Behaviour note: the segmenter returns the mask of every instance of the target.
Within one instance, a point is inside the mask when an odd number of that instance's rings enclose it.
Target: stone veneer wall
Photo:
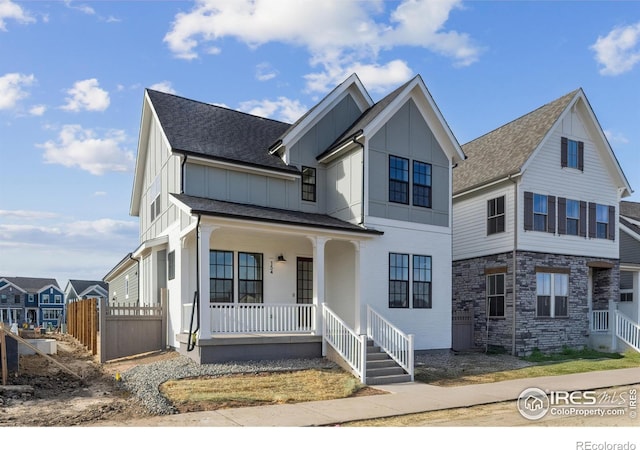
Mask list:
[[[565,346],[580,349],[588,345],[589,333],[588,278],[589,263],[597,261],[613,264],[613,269],[594,268],[594,284],[593,295],[595,303],[594,309],[607,309],[609,299],[617,300],[619,296],[619,261],[580,256],[558,255],[518,251],[517,256],[517,274],[516,355],[521,356],[528,355],[536,348],[544,352],[558,352]],[[511,352],[513,344],[512,271],[512,252],[453,262],[453,310],[474,309],[474,344],[479,348],[484,348],[488,345],[501,347]],[[550,318],[536,317],[536,268],[569,270],[568,318]],[[505,267],[505,318],[486,319],[486,269]]]

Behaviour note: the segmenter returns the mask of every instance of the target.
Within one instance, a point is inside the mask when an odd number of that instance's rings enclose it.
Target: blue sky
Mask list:
[[[347,76],[356,71],[375,101],[417,73],[421,75],[460,144],[464,143],[582,86],[635,193],[626,200],[640,201],[640,1],[551,2],[499,1],[375,1],[203,0],[195,2],[173,1],[0,1],[0,275],[54,277],[64,286],[69,278],[100,279],[138,243],[138,219],[128,215],[144,87],[148,87],[281,120],[292,122]]]

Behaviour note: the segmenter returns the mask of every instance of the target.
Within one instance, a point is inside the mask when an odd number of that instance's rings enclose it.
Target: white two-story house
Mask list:
[[[631,188],[582,89],[578,89],[462,146],[467,159],[454,168],[453,225],[453,293],[454,311],[471,311],[473,318],[473,346],[480,348],[501,348],[517,355],[529,354],[535,349],[542,351],[559,351],[563,346],[582,348],[590,344],[590,335],[607,317],[611,302],[618,301],[620,281],[619,242],[619,205],[622,198],[631,194]]]
[[[169,344],[203,363],[233,359],[264,359],[321,355],[328,328],[340,326],[360,336],[386,321],[412,338],[415,350],[451,347],[452,167],[465,156],[419,75],[375,103],[354,73],[292,125],[152,90],[145,91],[130,214],[140,218],[140,245],[127,260],[139,263],[139,297],[141,303],[158,303],[161,290],[168,292]]]

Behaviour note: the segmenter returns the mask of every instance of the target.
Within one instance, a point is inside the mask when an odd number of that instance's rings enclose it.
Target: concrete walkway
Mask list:
[[[473,406],[483,404],[517,400],[522,391],[533,386],[544,390],[565,391],[591,390],[619,386],[640,384],[640,368],[630,368],[559,376],[543,377],[455,387],[440,387],[417,382],[378,386],[374,387],[388,392],[388,394],[292,404],[235,408],[204,412],[199,412],[153,417],[122,423],[104,422],[99,426],[160,427],[297,427],[329,425],[358,420],[396,416],[414,413]]]

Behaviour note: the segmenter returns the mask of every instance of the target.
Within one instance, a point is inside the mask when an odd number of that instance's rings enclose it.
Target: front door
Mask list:
[[[298,304],[313,304],[313,258],[297,257],[297,277],[296,300]],[[312,318],[311,309],[301,309],[299,312],[299,325],[305,328],[312,326]]]

